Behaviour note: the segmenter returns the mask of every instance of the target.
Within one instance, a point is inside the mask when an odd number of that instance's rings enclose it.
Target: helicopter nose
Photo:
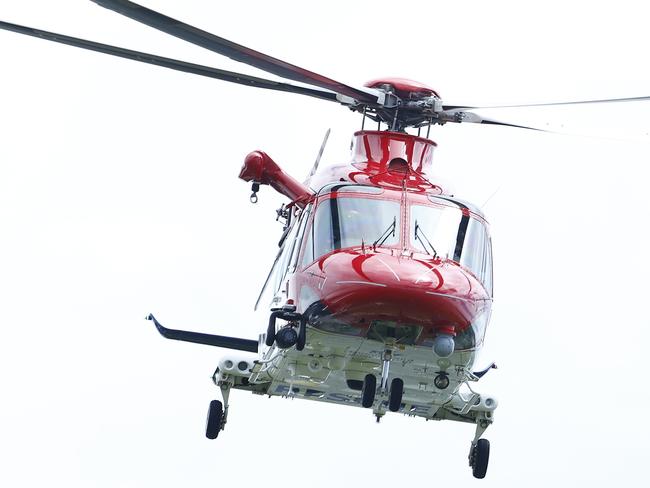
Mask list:
[[[435,259],[420,260],[405,256],[397,256],[389,253],[342,251],[327,256],[320,265],[326,277],[321,289],[321,299],[336,320],[358,328],[369,327],[373,322],[384,321],[401,325],[416,325],[424,328],[435,335],[453,336],[468,328],[477,315],[483,312],[489,296],[477,279],[454,262]]]

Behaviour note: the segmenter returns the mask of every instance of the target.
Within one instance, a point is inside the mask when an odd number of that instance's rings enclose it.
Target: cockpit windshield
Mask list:
[[[469,207],[459,202],[441,197],[429,196],[430,203],[415,203],[403,208],[399,201],[332,192],[330,198],[322,199],[316,209],[312,226],[305,234],[306,243],[301,264],[306,265],[335,250],[362,246],[373,247],[392,247],[400,244],[402,215],[408,211],[409,218],[408,239],[404,246],[413,250],[428,254],[435,258],[453,260],[472,272],[481,282],[488,292],[492,294],[492,268],[491,243],[485,222]]]
[[[311,241],[313,248],[313,256],[318,257],[337,249],[361,246],[363,242],[365,246],[391,246],[399,243],[400,237],[400,202],[394,201],[354,197],[334,197],[321,202],[316,211],[313,229],[314,237]]]
[[[467,268],[483,283],[487,290],[491,293],[492,283],[491,245],[487,230],[483,222],[472,216],[466,208],[443,205],[411,205],[410,210],[410,241],[413,248],[434,256],[455,261]]]

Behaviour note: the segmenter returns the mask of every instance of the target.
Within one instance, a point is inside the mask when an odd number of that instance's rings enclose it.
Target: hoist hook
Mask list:
[[[250,202],[254,204],[258,202],[258,199],[257,194],[260,188],[260,187],[259,183],[253,181],[252,186],[252,192],[250,196]]]

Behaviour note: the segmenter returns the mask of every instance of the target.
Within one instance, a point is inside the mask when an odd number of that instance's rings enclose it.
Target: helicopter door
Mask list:
[[[273,298],[270,306],[274,307],[282,303],[286,300],[286,290],[282,287],[289,272],[293,272],[296,266],[300,245],[306,224],[309,218],[310,205],[306,209],[292,219],[292,224],[286,235],[282,241],[282,245],[276,257],[258,298],[256,305],[256,310],[263,297],[270,282],[273,282]]]

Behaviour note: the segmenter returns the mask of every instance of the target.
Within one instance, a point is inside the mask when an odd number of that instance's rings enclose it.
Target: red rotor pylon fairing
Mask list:
[[[319,168],[321,152],[305,184],[289,175],[263,151],[254,151],[246,157],[239,177],[253,185],[252,202],[262,185],[269,185],[290,200],[277,211],[284,224],[279,251],[257,303],[270,294],[269,318],[265,333],[256,340],[164,328],[152,315],[147,316],[166,338],[226,348],[241,352],[223,357],[212,378],[224,397],[210,403],[205,436],[214,440],[226,424],[230,390],[235,389],[270,395],[307,399],[370,409],[379,421],[388,411],[429,419],[467,422],[477,426],[468,457],[475,478],[485,477],[489,456],[489,442],[481,437],[494,418],[497,401],[490,396],[474,392],[469,383],[478,381],[493,366],[481,371],[472,370],[492,311],[492,252],[487,220],[476,206],[449,195],[430,173],[435,143],[428,139],[430,126],[449,123],[473,123],[542,130],[478,115],[481,108],[493,108],[621,102],[648,100],[649,96],[543,104],[482,107],[444,104],[438,92],[424,84],[401,78],[379,78],[357,88],[240,45],[127,0],[92,0],[99,5],[188,42],[289,81],[276,81],[173,59],[0,21],[1,29],[124,58],[248,86],[298,94],[338,103],[363,115],[362,129],[354,134],[351,161]],[[378,123],[378,130],[363,130],[367,119]],[[419,134],[426,127],[426,138]],[[416,128],[417,135],[406,132]]]

